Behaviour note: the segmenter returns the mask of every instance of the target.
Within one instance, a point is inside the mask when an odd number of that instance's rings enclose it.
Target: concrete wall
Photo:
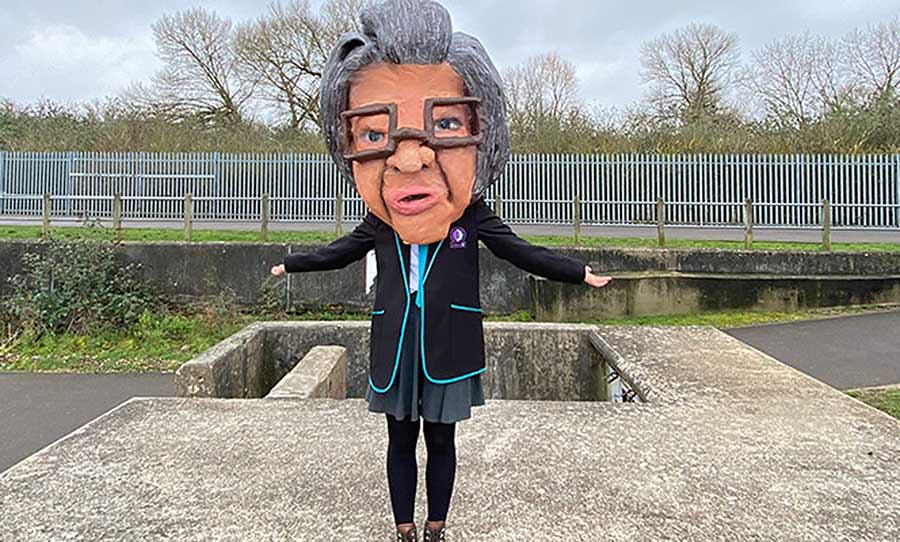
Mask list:
[[[785,309],[865,302],[899,302],[900,253],[868,253],[698,250],[638,248],[554,249],[590,264],[597,272],[614,276],[613,284],[598,291],[583,285],[534,285],[529,274],[494,256],[489,250],[481,246],[480,273],[482,306],[488,314],[501,314],[530,309],[543,318],[572,320],[601,315],[655,314],[726,308]],[[271,277],[269,268],[281,262],[287,253],[311,251],[315,246],[266,243],[125,243],[122,252],[123,259],[142,262],[145,276],[175,301],[190,301],[232,290],[240,303],[253,304],[259,301],[260,286]],[[278,280],[292,308],[312,308],[331,303],[359,311],[370,310],[375,291],[365,293],[365,264],[363,259],[341,270],[314,273],[292,274]],[[23,252],[41,250],[41,244],[33,241],[4,241],[0,243],[0,295],[9,290],[6,279],[20,271]],[[570,310],[555,310],[560,304],[574,301]]]
[[[347,397],[363,398],[367,384],[369,357],[369,321],[311,321],[307,322],[259,322],[252,324],[181,366],[176,372],[176,392],[178,396],[244,398],[263,397],[315,347],[322,345],[337,345],[346,349]],[[486,398],[506,399],[561,400],[606,400],[608,394],[602,357],[591,344],[590,336],[593,326],[572,324],[530,324],[489,322],[484,324],[487,371],[482,376]]]

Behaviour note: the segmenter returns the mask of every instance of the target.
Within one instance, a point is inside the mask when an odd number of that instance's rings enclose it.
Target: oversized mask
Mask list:
[[[361,16],[363,34],[344,34],[330,57],[323,75],[322,100],[323,125],[329,151],[346,177],[350,177],[369,210],[394,229],[405,243],[429,244],[446,238],[450,226],[501,172],[508,155],[508,130],[500,78],[479,42],[470,36],[452,32],[448,12],[437,3],[426,0],[391,0],[365,10]]]

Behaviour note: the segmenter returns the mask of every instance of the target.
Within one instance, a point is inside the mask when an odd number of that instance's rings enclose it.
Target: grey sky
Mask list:
[[[455,28],[480,38],[501,70],[532,55],[554,50],[576,64],[583,98],[601,105],[623,107],[643,96],[639,73],[639,49],[642,42],[692,22],[710,22],[738,34],[745,60],[753,49],[784,35],[809,30],[820,35],[840,37],[853,28],[883,21],[900,14],[899,0],[761,0],[730,2],[719,0],[637,0],[629,1],[567,0],[560,2],[545,0],[443,0],[453,18]],[[0,95],[19,103],[30,103],[44,97],[63,102],[92,100],[115,94],[131,81],[147,79],[158,66],[150,25],[164,13],[199,5],[239,22],[262,14],[267,0],[225,0],[213,2],[192,0],[95,0],[91,1],[55,0],[0,0]]]

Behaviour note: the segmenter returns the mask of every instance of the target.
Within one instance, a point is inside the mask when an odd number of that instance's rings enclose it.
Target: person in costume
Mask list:
[[[388,436],[387,476],[398,541],[418,540],[413,514],[418,470],[415,453],[422,417],[427,454],[426,479],[428,514],[424,527],[424,541],[443,540],[456,469],[455,422],[471,417],[471,407],[485,404],[481,375],[486,370],[479,286],[478,240],[496,255],[529,272],[553,280],[602,287],[613,279],[594,275],[584,263],[521,240],[483,201],[483,191],[500,177],[509,156],[509,134],[502,80],[483,46],[473,36],[453,31],[449,14],[439,3],[427,0],[387,0],[361,12],[361,32],[341,36],[325,65],[321,86],[321,118],[328,151],[345,177],[354,185],[369,209],[361,224],[349,234],[313,252],[291,254],[271,270],[273,274],[339,269],[375,250],[377,266],[376,290],[371,319],[369,372],[366,396],[369,411],[386,414]]]

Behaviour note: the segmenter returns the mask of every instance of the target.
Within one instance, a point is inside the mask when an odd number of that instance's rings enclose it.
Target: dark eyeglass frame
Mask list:
[[[424,130],[409,128],[398,128],[397,107],[395,103],[375,104],[341,112],[341,152],[345,159],[358,162],[389,157],[393,154],[399,141],[413,139],[423,141],[430,147],[436,149],[462,147],[472,145],[480,145],[484,138],[482,128],[484,124],[480,97],[427,98],[424,103]],[[437,137],[434,133],[434,125],[433,110],[434,106],[460,105],[461,104],[474,105],[475,114],[472,120],[474,127],[470,127],[475,133],[468,136],[446,137]],[[380,113],[389,115],[388,140],[385,147],[354,152],[351,139],[353,117],[369,115]]]

